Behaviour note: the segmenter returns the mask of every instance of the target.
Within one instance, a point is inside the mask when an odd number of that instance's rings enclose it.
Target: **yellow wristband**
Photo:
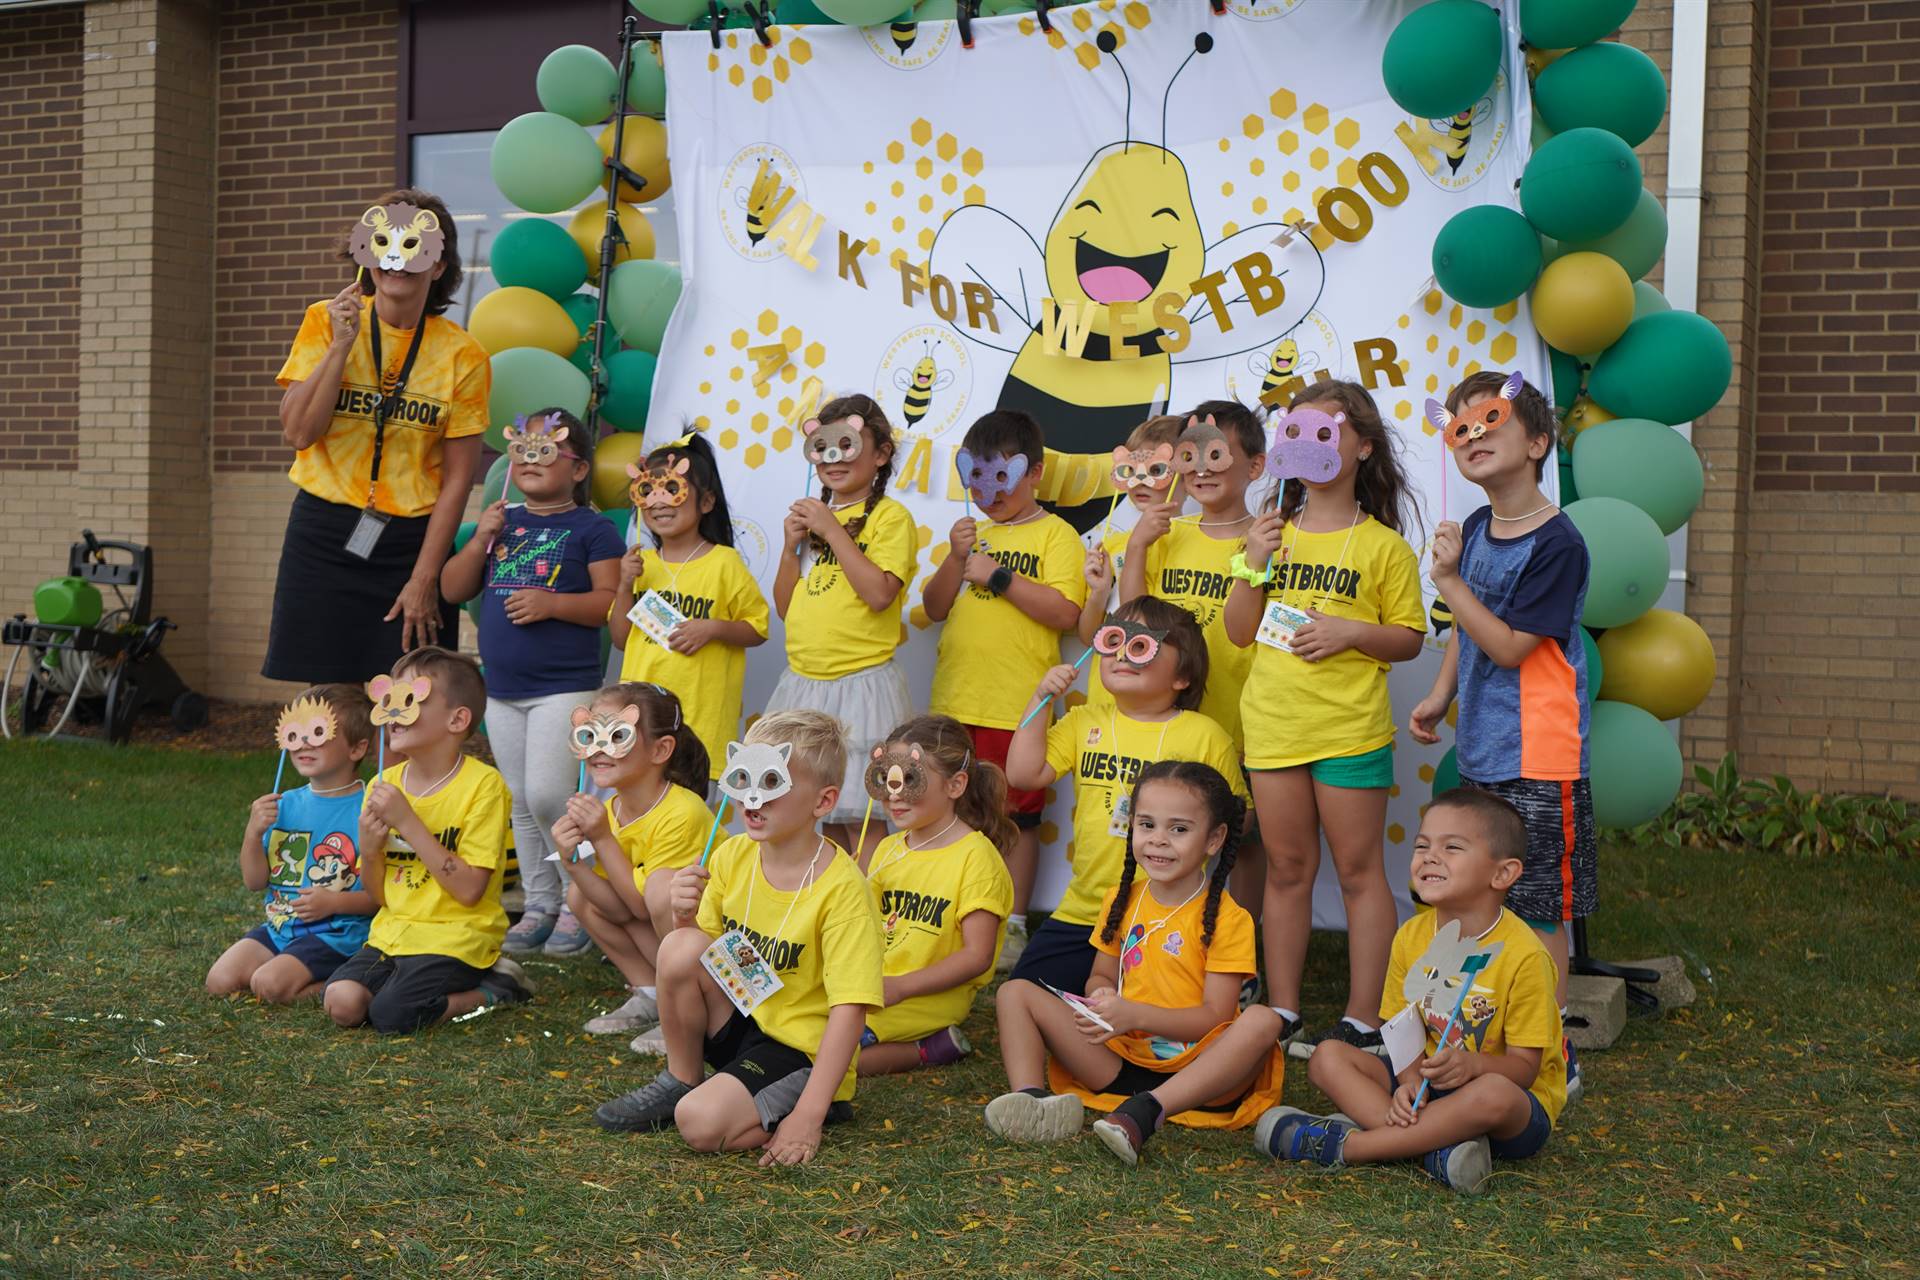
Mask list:
[[[1266,586],[1271,580],[1272,576],[1270,556],[1267,565],[1257,572],[1249,566],[1244,552],[1234,553],[1229,562],[1229,575],[1257,587]]]

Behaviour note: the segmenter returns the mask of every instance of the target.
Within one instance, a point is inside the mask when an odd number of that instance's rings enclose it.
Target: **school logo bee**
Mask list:
[[[930,64],[945,51],[952,38],[955,26],[951,21],[916,22],[910,19],[860,28],[860,33],[872,52],[890,66],[903,70],[917,70]]]
[[[1302,6],[1306,0],[1227,0],[1226,11],[1233,16],[1254,21],[1269,21],[1284,17]]]
[[[875,373],[873,396],[890,409],[896,403],[901,407],[898,419],[908,430],[936,438],[960,421],[971,396],[973,362],[966,345],[948,328],[936,325],[921,325],[909,329],[890,342]]]
[[[1463,191],[1483,179],[1510,131],[1504,71],[1497,76],[1489,93],[1453,116],[1411,121],[1417,130],[1423,125],[1439,136],[1427,158],[1435,163],[1429,171],[1424,163],[1421,167],[1430,181],[1444,191]]]
[[[734,251],[750,261],[763,262],[781,256],[779,246],[766,238],[784,210],[796,200],[806,202],[805,182],[798,166],[784,150],[769,143],[759,143],[742,148],[723,170],[718,199],[718,219],[723,235]]]
[[[1420,547],[1418,552],[1421,569],[1420,585],[1427,608],[1428,626],[1423,636],[1424,647],[1435,652],[1445,652],[1455,620],[1449,607],[1432,582],[1430,569],[1432,544],[1430,539]]]
[[[763,527],[751,518],[735,515],[732,522],[735,549],[741,557],[751,575],[758,581],[768,566],[770,548],[769,539]]]
[[[1296,330],[1269,347],[1248,354],[1244,363],[1228,361],[1223,371],[1227,397],[1250,404],[1300,378],[1310,385],[1321,376],[1336,378],[1342,376],[1342,354],[1338,334],[1324,315],[1317,311],[1310,313]]]

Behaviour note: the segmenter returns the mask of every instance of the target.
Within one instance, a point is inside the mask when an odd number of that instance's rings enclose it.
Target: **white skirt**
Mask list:
[[[913,716],[905,674],[895,659],[881,664],[837,679],[815,680],[788,669],[781,677],[765,708],[767,713],[788,710],[819,711],[839,721],[845,731],[847,770],[835,808],[824,820],[829,823],[859,823],[868,809],[864,783],[865,764],[874,748],[895,728]]]

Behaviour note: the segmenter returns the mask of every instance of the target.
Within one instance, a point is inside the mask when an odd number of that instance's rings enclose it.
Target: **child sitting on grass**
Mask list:
[[[1528,831],[1514,806],[1487,791],[1459,787],[1434,798],[1423,819],[1412,862],[1413,887],[1433,910],[1416,914],[1395,935],[1379,1016],[1389,1019],[1413,1007],[1425,1028],[1425,1052],[1396,1075],[1385,1060],[1354,1045],[1324,1041],[1310,1060],[1309,1078],[1344,1114],[1321,1118],[1287,1106],[1268,1111],[1256,1127],[1255,1148],[1278,1159],[1313,1161],[1323,1166],[1417,1159],[1430,1176],[1464,1195],[1482,1192],[1491,1173],[1491,1158],[1522,1159],[1541,1151],[1565,1102],[1565,1075],[1553,961],[1529,927],[1502,904],[1522,869]]]

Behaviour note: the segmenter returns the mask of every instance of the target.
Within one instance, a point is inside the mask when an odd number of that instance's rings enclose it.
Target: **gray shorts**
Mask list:
[[[1508,892],[1507,906],[1523,920],[1536,925],[1565,923],[1592,915],[1597,908],[1597,840],[1589,780],[1559,781],[1524,779],[1484,782],[1463,778],[1461,784],[1492,793],[1512,804],[1524,819],[1528,839],[1521,875]]]

